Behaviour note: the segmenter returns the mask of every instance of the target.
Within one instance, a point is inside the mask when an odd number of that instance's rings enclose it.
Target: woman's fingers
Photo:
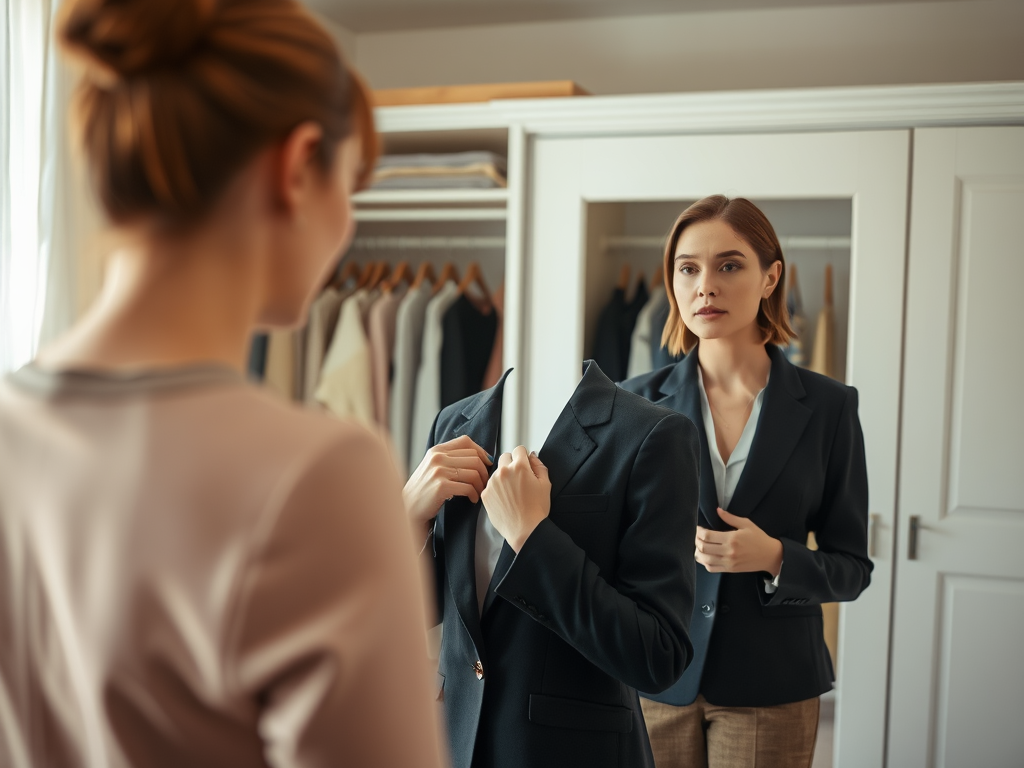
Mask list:
[[[469,483],[477,487],[480,492],[486,484],[488,475],[486,466],[478,457],[472,456],[461,458],[449,458],[437,466],[435,472],[443,478]]]
[[[493,461],[493,457],[490,457],[486,450],[473,441],[468,435],[462,435],[444,443],[434,446],[433,450],[445,453],[460,452],[468,452],[464,455],[478,455],[485,464],[490,465]]]

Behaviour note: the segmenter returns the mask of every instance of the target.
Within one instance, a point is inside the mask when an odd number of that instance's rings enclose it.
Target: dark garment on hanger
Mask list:
[[[667,302],[660,307],[656,308],[651,317],[651,335],[650,339],[653,371],[679,361],[685,356],[681,353],[677,356],[673,356],[666,347],[661,346],[662,334],[672,308],[671,302]]]
[[[665,690],[681,676],[691,656],[688,632],[694,585],[693,543],[697,521],[699,440],[692,421],[615,387],[593,361],[587,361],[583,378],[539,452],[551,480],[551,510],[516,555],[506,542],[501,550],[481,611],[476,592],[475,547],[478,516],[487,512],[463,496],[447,501],[435,519],[425,555],[434,569],[438,616],[445,624],[438,669],[453,768],[653,768],[653,759],[636,689]],[[506,373],[494,387],[442,410],[431,429],[429,446],[466,434],[488,450],[497,443]]]
[[[594,359],[609,378],[617,382],[627,378],[631,339],[638,315],[650,296],[645,284],[640,282],[631,301],[627,302],[624,289],[615,288],[611,299],[599,315],[593,353]]]
[[[486,314],[464,294],[459,296],[446,312],[443,319],[443,338],[441,354],[441,406],[443,407],[480,392],[493,347],[499,321],[492,305]]]
[[[857,390],[791,364],[777,345],[767,344],[771,370],[754,439],[728,512],[752,519],[766,534],[783,542],[783,564],[776,592],[766,593],[763,573],[712,573],[697,565],[697,596],[690,626],[695,658],[681,679],[670,689],[647,697],[676,706],[691,704],[700,692],[713,705],[740,707],[775,706],[813,698],[831,689],[834,677],[830,656],[823,637],[821,603],[854,600],[869,584],[873,564],[867,552],[868,489],[863,438],[857,412]],[[621,387],[687,416],[698,428],[701,455],[700,510],[702,526],[716,530],[731,530],[717,514],[718,498],[701,408],[697,354],[691,354],[679,364],[627,380]],[[809,530],[814,531],[820,548],[813,552],[806,545]]]
[[[256,381],[263,381],[265,372],[269,338],[267,334],[255,334],[252,339],[247,368],[250,379]]]

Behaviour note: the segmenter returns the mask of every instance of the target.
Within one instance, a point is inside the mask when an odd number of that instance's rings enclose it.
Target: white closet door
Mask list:
[[[974,768],[1024,766],[1024,398],[1024,353],[1021,346],[1024,298],[1024,128],[921,129],[915,133],[907,307],[898,545],[893,626],[892,685],[888,765],[901,768],[970,766]],[[919,521],[913,557],[911,523]]]
[[[585,215],[588,202],[696,199],[714,193],[763,199],[845,198],[853,201],[848,379],[860,391],[860,414],[867,446],[871,512],[878,515],[873,583],[857,602],[843,606],[840,625],[840,685],[837,699],[836,768],[883,764],[891,577],[891,533],[894,518],[909,155],[909,131],[880,131],[840,133],[713,136],[663,136],[584,138],[537,137],[533,145],[527,289],[524,437],[529,445],[538,447],[581,376],[587,226]]]

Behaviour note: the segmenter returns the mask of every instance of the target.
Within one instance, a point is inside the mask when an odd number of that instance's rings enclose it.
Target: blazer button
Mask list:
[[[481,661],[478,660],[474,662],[473,667],[475,673],[478,680],[482,680],[484,677],[484,672],[483,667]]]
[[[727,604],[723,604],[719,607],[720,613],[721,611],[724,615],[728,613],[730,609],[728,605]]]
[[[710,601],[701,606],[701,610],[702,614],[706,617],[711,617],[714,613],[715,605],[714,601]]]

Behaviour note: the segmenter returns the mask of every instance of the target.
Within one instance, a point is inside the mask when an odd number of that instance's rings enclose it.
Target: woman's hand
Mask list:
[[[718,507],[718,513],[722,520],[737,530],[728,532],[715,531],[698,526],[695,541],[695,559],[710,572],[736,573],[766,571],[776,578],[781,570],[783,549],[780,541],[769,536],[753,522],[747,518],[736,516]]]
[[[482,494],[483,502],[491,523],[517,554],[533,530],[549,515],[551,486],[547,469],[535,453],[527,453],[525,447],[518,445],[511,454],[507,453],[500,455],[497,470],[493,473]]]
[[[489,466],[494,462],[487,452],[466,435],[430,448],[402,490],[408,516],[414,526],[426,526],[438,512],[445,501],[455,496],[466,496],[475,504],[487,483]]]

